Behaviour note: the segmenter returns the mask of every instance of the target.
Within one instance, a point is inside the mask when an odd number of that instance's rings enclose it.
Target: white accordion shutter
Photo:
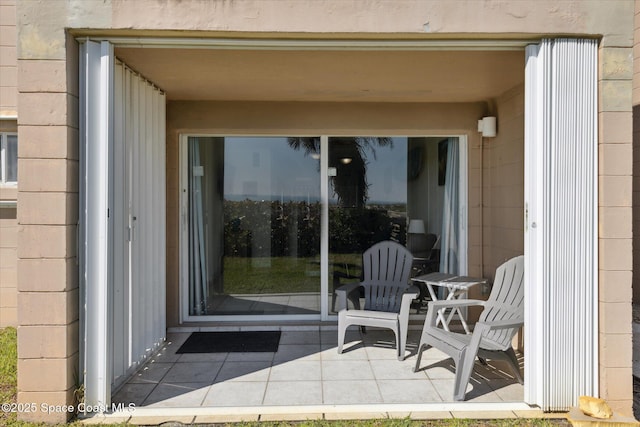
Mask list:
[[[577,404],[579,395],[598,395],[597,325],[598,319],[597,292],[598,288],[597,169],[597,41],[582,39],[545,39],[538,45],[528,46],[526,52],[525,117],[525,202],[526,206],[525,243],[526,272],[525,401],[548,411],[565,410]]]
[[[112,387],[116,387],[151,354],[164,339],[166,327],[165,314],[165,219],[166,215],[165,190],[165,95],[156,87],[115,59],[111,43],[86,40],[81,43],[80,58],[80,194],[79,248],[81,335],[80,375],[85,384],[85,403],[91,407],[109,408]]]

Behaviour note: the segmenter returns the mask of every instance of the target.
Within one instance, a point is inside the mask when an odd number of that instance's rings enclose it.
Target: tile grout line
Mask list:
[[[175,365],[177,362],[177,360],[171,363],[171,367],[167,370],[155,384],[154,386],[149,393],[141,403],[141,406],[144,406],[145,403],[162,382],[162,380]],[[151,358],[143,365],[143,369],[153,359]],[[165,339],[165,344],[166,342],[166,337]],[[159,353],[160,349],[158,352]]]
[[[271,376],[273,367],[274,366],[276,353],[280,350],[280,342],[278,342],[278,347],[277,351],[272,354],[269,364],[269,372],[267,376],[267,378],[265,382],[265,386],[261,401],[263,406],[265,405],[265,401],[267,393],[268,388],[269,390],[270,380]],[[281,326],[278,330],[280,331],[281,335],[280,334],[280,339],[282,339],[282,335],[284,332]],[[261,419],[262,415],[260,413],[257,420]]]
[[[382,403],[386,403],[383,396],[382,391],[381,392],[379,381],[378,383],[379,378],[377,378],[376,373],[373,367],[371,358],[365,346],[365,351],[367,354],[367,359],[369,367],[371,370],[372,375],[375,383],[376,384],[376,388],[379,394]]]

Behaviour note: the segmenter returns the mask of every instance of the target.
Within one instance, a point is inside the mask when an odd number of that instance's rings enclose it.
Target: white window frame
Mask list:
[[[5,186],[17,186],[17,177],[15,181],[8,181],[6,176],[7,174],[7,152],[8,136],[15,136],[18,144],[18,134],[15,132],[0,132],[0,185]],[[16,170],[17,168],[18,157],[16,155]]]

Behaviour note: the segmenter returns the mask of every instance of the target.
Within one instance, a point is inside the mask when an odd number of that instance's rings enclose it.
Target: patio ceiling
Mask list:
[[[116,56],[129,66],[165,91],[169,100],[304,101],[327,102],[473,102],[489,100],[524,82],[524,53],[520,50],[453,51],[449,50],[399,51],[255,50],[155,48],[124,48],[116,48]]]

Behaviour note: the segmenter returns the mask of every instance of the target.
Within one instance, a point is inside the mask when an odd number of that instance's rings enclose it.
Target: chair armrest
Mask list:
[[[520,318],[513,319],[509,319],[497,321],[485,322],[477,322],[475,328],[481,327],[487,330],[506,329],[514,328],[518,328],[524,325],[524,319]]]
[[[479,305],[483,305],[487,302],[482,300],[466,299],[460,299],[458,300],[444,300],[434,301],[429,303],[429,307],[433,307],[438,310],[445,308],[456,308],[472,306]]]
[[[402,296],[401,306],[400,311],[400,315],[402,318],[403,313],[406,312],[407,316],[410,308],[411,302],[419,296],[420,292],[418,286],[412,285],[406,290]]]
[[[479,300],[465,299],[459,300],[449,300],[433,301],[429,303],[425,323],[435,328],[437,321],[437,314],[440,310],[448,308],[456,308],[474,306],[480,306],[485,305],[486,301]]]
[[[511,329],[519,328],[524,325],[524,319],[520,318],[514,318],[505,320],[486,322],[478,322],[474,327],[472,339],[469,346],[472,350],[477,351],[483,338],[492,330]]]
[[[411,285],[404,293],[402,297],[402,303],[404,306],[405,302],[405,301],[410,302],[418,297],[420,293],[420,291],[418,287],[414,285]]]
[[[354,291],[361,287],[361,283],[357,282],[353,282],[341,286],[334,291],[337,296],[337,307],[338,311],[345,310],[348,308],[347,300],[347,296]]]
[[[403,335],[405,338],[401,338],[404,340],[406,338],[406,328],[408,324],[409,313],[411,305],[411,302],[419,296],[420,292],[419,288],[415,285],[411,285],[405,292],[402,297],[401,305],[399,315],[399,322],[401,326],[404,330]]]
[[[357,289],[361,286],[361,282],[351,282],[353,283],[348,283],[341,286],[334,291],[339,292],[346,292],[347,294],[352,292]]]

